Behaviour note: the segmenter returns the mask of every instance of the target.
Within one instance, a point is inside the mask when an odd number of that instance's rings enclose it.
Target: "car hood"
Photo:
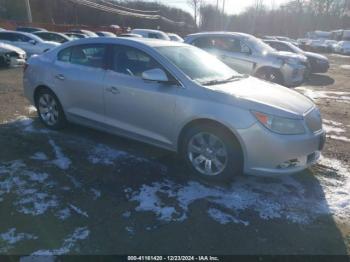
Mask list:
[[[243,79],[224,84],[212,86],[204,86],[214,92],[221,93],[228,95],[236,101],[239,102],[248,109],[259,111],[266,113],[289,117],[302,118],[305,113],[315,106],[313,102],[308,98],[301,94],[288,88],[252,77],[248,77]]]
[[[308,57],[316,59],[324,60],[328,61],[328,58],[326,56],[311,52],[305,52],[305,55]]]
[[[25,51],[19,48],[8,44],[2,43],[0,43],[0,52],[16,52],[20,54],[25,54]]]
[[[294,58],[299,59],[304,62],[306,62],[307,58],[304,55],[290,52],[282,51],[278,51],[270,53],[270,57],[271,56],[275,58],[285,59],[290,58]]]

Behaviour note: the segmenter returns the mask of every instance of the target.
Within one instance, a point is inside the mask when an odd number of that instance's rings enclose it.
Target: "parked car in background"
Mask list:
[[[124,33],[125,34],[121,34],[117,37],[131,37],[142,38],[143,36],[138,34]]]
[[[95,33],[100,37],[115,37],[117,36],[113,33],[104,31],[99,31]]]
[[[305,57],[297,54],[292,54],[288,52],[279,52],[272,48],[261,40],[251,35],[241,33],[221,32],[210,32],[206,33],[199,33],[187,36],[184,41],[207,51],[216,56],[228,65],[240,73],[249,74],[269,81],[288,86],[295,86],[301,84],[304,80],[304,76],[307,69],[307,61]]]
[[[17,47],[8,44],[2,43],[0,41],[0,66],[15,66],[24,65],[26,61],[26,55],[25,51]]]
[[[33,34],[23,32],[13,31],[2,31],[4,32],[0,32],[0,42],[6,43],[22,49],[26,52],[28,58],[34,54],[40,54],[52,49],[60,45],[60,44],[52,42],[48,42],[43,40],[37,36]]]
[[[262,39],[271,40],[275,40],[277,39],[273,36],[269,36],[265,35],[260,38]]]
[[[171,41],[182,42],[184,42],[184,39],[178,35],[173,33],[168,33],[169,38],[170,36]]]
[[[328,58],[322,55],[315,53],[310,52],[306,52],[288,42],[283,41],[271,40],[265,40],[264,42],[270,45],[270,46],[278,51],[282,51],[289,52],[305,56],[308,60],[310,73],[326,73],[330,67]]]
[[[29,101],[37,107],[39,118],[46,127],[53,129],[59,129],[64,127],[68,121],[77,123],[138,140],[179,153],[195,175],[212,181],[232,179],[237,174],[278,175],[298,172],[313,164],[319,159],[325,140],[321,116],[315,104],[309,99],[295,91],[251,77],[237,73],[213,56],[197,48],[182,43],[138,38],[89,38],[71,42],[51,52],[30,59],[24,73],[24,92]]]
[[[295,40],[288,37],[280,36],[275,36],[276,40],[288,42],[296,46],[300,46],[299,45],[298,41]]]
[[[88,36],[89,37],[98,37],[98,35],[97,34],[93,32],[88,30],[74,29],[69,31],[70,33],[74,33],[81,34]]]
[[[307,44],[307,46],[309,51],[322,52],[327,52],[328,48],[328,47],[325,41],[327,40],[325,39],[310,39]]]
[[[67,32],[63,34],[67,36],[71,39],[74,40],[76,40],[85,38],[89,38],[89,36],[86,36],[88,35],[77,33]]]
[[[341,54],[346,55],[350,55],[350,41],[340,41],[335,47],[335,52]]]
[[[169,36],[165,33],[161,31],[157,30],[145,29],[134,29],[130,32],[133,34],[136,34],[140,35],[144,38],[150,38],[164,40],[170,41],[171,40]]]
[[[55,32],[39,31],[40,32],[36,32],[32,33],[34,34],[40,38],[45,41],[50,41],[58,43],[62,43],[60,44],[73,40],[64,34]]]
[[[308,48],[308,46],[307,46],[310,39],[304,38],[299,38],[298,40],[297,38],[298,46],[298,47],[302,48],[300,49],[307,50]]]
[[[47,31],[47,30],[43,28],[31,27],[18,27],[17,26],[16,31],[30,33],[41,31]]]
[[[331,52],[330,53],[335,51],[335,48],[338,43],[338,41],[334,40],[325,40],[325,44],[327,47],[327,52]]]

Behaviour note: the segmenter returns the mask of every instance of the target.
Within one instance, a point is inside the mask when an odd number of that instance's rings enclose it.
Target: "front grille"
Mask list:
[[[313,133],[315,133],[321,130],[322,130],[322,122],[321,115],[318,109],[314,109],[305,116],[305,120],[308,127]]]

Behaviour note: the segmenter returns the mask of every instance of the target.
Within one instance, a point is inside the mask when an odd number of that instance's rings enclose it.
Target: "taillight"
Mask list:
[[[24,72],[26,72],[27,68],[28,70],[29,64],[27,63],[25,63],[23,69]]]

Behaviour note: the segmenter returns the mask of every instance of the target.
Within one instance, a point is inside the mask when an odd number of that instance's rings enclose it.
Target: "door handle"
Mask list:
[[[62,81],[66,79],[65,78],[64,75],[60,74],[59,74],[55,76],[56,78],[57,79]]]
[[[110,87],[105,90],[113,94],[120,94],[120,90],[119,92],[118,88],[114,87]]]

